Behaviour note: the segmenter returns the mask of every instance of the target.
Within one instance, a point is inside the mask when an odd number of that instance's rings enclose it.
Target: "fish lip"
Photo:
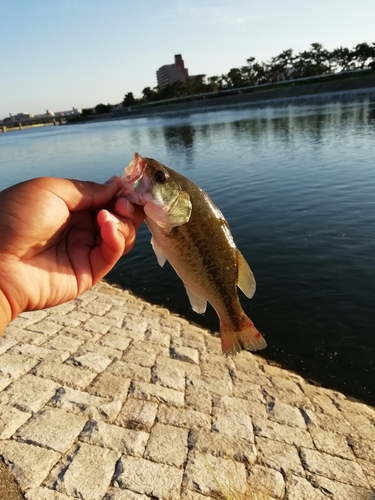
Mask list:
[[[144,158],[136,152],[135,152],[132,160],[129,165],[125,169],[126,177],[126,181],[129,183],[135,184],[139,182],[141,178],[142,178],[146,168],[146,163]]]
[[[144,174],[146,170],[146,160],[142,156],[137,153],[134,153],[134,157],[126,168],[125,168],[123,173],[120,177],[123,183],[122,189],[117,193],[116,198],[125,197],[132,203],[140,205],[145,205],[140,192],[144,179],[145,179]]]

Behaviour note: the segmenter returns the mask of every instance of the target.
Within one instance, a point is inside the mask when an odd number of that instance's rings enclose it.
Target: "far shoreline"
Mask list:
[[[84,117],[69,122],[72,124],[85,123],[135,118],[158,117],[200,112],[208,112],[227,109],[243,108],[290,104],[304,104],[314,102],[348,99],[358,97],[375,95],[375,75],[365,77],[340,80],[336,81],[292,86],[284,88],[246,93],[239,92],[235,95],[213,97],[168,104],[155,105],[146,107],[141,105],[136,107],[118,110],[107,114]]]

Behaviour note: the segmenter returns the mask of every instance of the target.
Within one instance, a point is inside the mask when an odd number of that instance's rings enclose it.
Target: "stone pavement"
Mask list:
[[[312,385],[296,374],[270,364],[261,357],[245,352],[231,358],[222,357],[219,339],[164,309],[150,304],[106,283],[102,282],[72,302],[47,310],[23,314],[10,325],[0,340],[0,454],[28,500],[144,500],[148,499],[195,500],[221,499],[228,500],[268,500],[277,499],[300,500],[362,500],[375,498],[375,409],[360,403],[351,401],[342,394]]]

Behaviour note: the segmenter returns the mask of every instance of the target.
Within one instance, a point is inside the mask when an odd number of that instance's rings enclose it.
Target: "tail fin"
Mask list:
[[[254,351],[262,349],[267,346],[266,341],[248,317],[245,314],[241,321],[240,328],[237,332],[226,328],[222,324],[221,331],[221,341],[223,354],[228,355],[233,355],[242,350],[240,349]]]

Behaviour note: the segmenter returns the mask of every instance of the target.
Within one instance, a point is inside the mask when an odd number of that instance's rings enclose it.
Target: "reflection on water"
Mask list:
[[[136,151],[145,156],[153,157],[188,176],[206,190],[226,216],[237,244],[254,271],[257,282],[257,292],[251,301],[241,296],[243,307],[266,338],[269,346],[261,355],[276,360],[306,376],[375,404],[375,315],[373,302],[375,295],[375,143],[374,139],[375,103],[370,100],[315,105],[253,108],[127,120],[63,127],[50,127],[0,134],[0,186],[4,187],[15,182],[38,175],[53,175],[103,181],[115,173],[119,174]],[[219,321],[210,307],[202,317],[192,312],[182,284],[168,264],[161,270],[152,251],[148,230],[144,226],[139,232],[135,250],[123,258],[109,275],[109,279],[152,301],[160,303],[215,331]]]

